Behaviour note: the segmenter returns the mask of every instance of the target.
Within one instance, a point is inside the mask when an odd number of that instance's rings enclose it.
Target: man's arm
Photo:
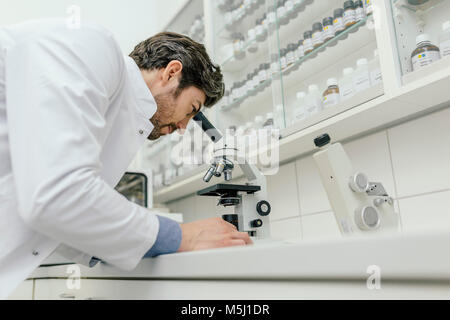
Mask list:
[[[118,86],[118,81],[124,72],[123,57],[112,38],[101,31],[84,25],[80,30],[55,30],[18,44],[8,50],[6,61],[6,79],[8,126],[13,171],[18,198],[19,213],[25,222],[33,229],[83,252],[88,253],[122,269],[133,269],[156,240],[159,224],[156,216],[126,199],[105,183],[100,174],[101,164],[99,158],[104,137],[105,117],[109,104],[109,99]]]

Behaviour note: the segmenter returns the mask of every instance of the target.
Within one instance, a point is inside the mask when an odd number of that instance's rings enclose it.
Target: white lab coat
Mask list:
[[[118,45],[107,30],[92,24],[83,24],[80,29],[69,29],[62,19],[30,22],[0,29],[0,298],[5,298],[47,257],[58,248],[58,252],[80,262],[88,262],[93,255],[123,270],[132,270],[155,242],[159,228],[158,218],[146,209],[128,201],[113,189],[152,130],[150,119],[156,111],[156,104],[136,64],[131,58],[123,56]]]

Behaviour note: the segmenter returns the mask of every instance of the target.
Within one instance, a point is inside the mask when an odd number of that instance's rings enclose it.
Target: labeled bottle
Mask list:
[[[320,46],[324,43],[323,38],[323,26],[321,22],[317,22],[313,24],[312,31],[312,44],[314,49]]]
[[[334,18],[333,23],[334,29],[336,34],[338,34],[345,30],[344,15],[344,9],[340,8],[334,10]]]
[[[449,56],[450,54],[450,21],[447,21],[443,23],[442,28],[443,31],[440,35],[440,40],[439,38],[440,44],[440,49],[442,56],[442,57]]]
[[[307,31],[305,32],[304,33],[304,37],[303,44],[304,54],[306,55],[310,53],[314,50],[313,42],[312,41],[312,31]]]
[[[238,60],[240,60],[245,58],[245,51],[243,50],[244,46],[244,38],[241,33],[234,33],[232,34],[233,42],[233,47],[234,57]]]
[[[355,4],[353,0],[349,0],[345,2],[344,3],[344,23],[346,28],[350,27],[356,23],[356,11]]]
[[[258,115],[254,119],[254,129],[258,130],[262,128],[263,128],[264,120],[264,118],[263,117]]]
[[[303,40],[300,40],[297,48],[297,59],[300,59],[304,57],[305,55],[303,43]]]
[[[296,57],[295,52],[296,54],[296,49],[297,49],[295,44],[293,43],[292,43],[288,45],[287,50],[287,56],[286,54],[287,60],[287,67],[288,67],[292,66],[295,62],[296,61]]]
[[[269,112],[268,114],[267,112],[265,123],[264,121],[263,128],[266,129],[274,129],[274,114],[273,112]]]
[[[374,14],[373,13],[373,7],[372,0],[364,0],[365,12],[367,16]]]
[[[350,98],[354,95],[353,81],[353,77],[354,69],[350,67],[351,68],[345,68],[343,71],[343,77],[340,79],[339,84],[340,91],[341,97],[341,101],[344,101]]]
[[[272,54],[271,57],[271,73],[272,77],[276,75],[280,72],[280,63],[278,54]]]
[[[368,63],[368,60],[364,58],[361,59],[357,60],[357,67],[353,75],[353,85],[355,93],[357,93],[363,91],[371,87],[370,80],[370,75]]]
[[[252,28],[248,30],[247,35],[247,51],[251,53],[255,53],[258,49],[258,45],[256,41],[256,32],[255,28]]]
[[[264,42],[267,37],[267,32],[263,24],[263,20],[262,18],[256,20],[255,28],[256,40],[260,42]]]
[[[277,13],[277,18],[280,24],[283,25],[287,24],[289,19],[288,18],[287,13],[285,5],[284,7],[285,0],[278,0]]]
[[[371,86],[375,86],[381,83],[382,83],[382,77],[380,63],[378,51],[376,48],[374,51],[374,56],[373,60],[369,62],[370,78]]]
[[[280,48],[280,62],[281,70],[285,70],[287,67],[287,50],[286,48],[282,48],[281,50]]]
[[[326,108],[333,106],[339,103],[340,101],[340,93],[337,79],[333,78],[331,78],[327,80],[327,89],[324,91],[323,96],[323,107]]]
[[[333,18],[331,17],[326,17],[328,18],[324,18],[322,22],[323,26],[323,41],[326,42],[334,38],[335,34],[335,29],[333,23]]]
[[[306,119],[307,115],[306,108],[306,93],[302,91],[297,93],[296,98],[297,98],[295,103],[293,115],[293,123],[299,122]]]
[[[317,85],[313,84],[308,87],[308,93],[306,97],[306,111],[309,117],[310,116],[311,116],[319,113],[322,109],[322,96],[319,91],[319,87]]]
[[[430,36],[424,33],[417,36],[416,41],[417,48],[411,53],[411,59],[413,71],[415,71],[432,63],[440,59],[440,52],[439,48],[431,43]]]
[[[355,13],[356,21],[358,22],[364,19],[366,15],[365,13],[364,6],[362,0],[357,0],[355,3]]]

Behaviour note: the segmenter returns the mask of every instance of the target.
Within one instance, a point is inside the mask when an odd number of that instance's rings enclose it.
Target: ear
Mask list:
[[[167,83],[176,79],[180,79],[183,67],[182,63],[180,61],[176,60],[172,60],[166,67],[164,70],[163,75],[163,80],[166,84]]]

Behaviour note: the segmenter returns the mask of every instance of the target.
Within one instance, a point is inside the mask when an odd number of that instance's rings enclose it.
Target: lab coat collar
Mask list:
[[[129,56],[125,56],[125,63],[127,68],[128,74],[136,102],[138,108],[142,116],[150,123],[150,120],[157,111],[157,107],[156,102],[153,97],[145,81],[139,68],[133,59]]]

